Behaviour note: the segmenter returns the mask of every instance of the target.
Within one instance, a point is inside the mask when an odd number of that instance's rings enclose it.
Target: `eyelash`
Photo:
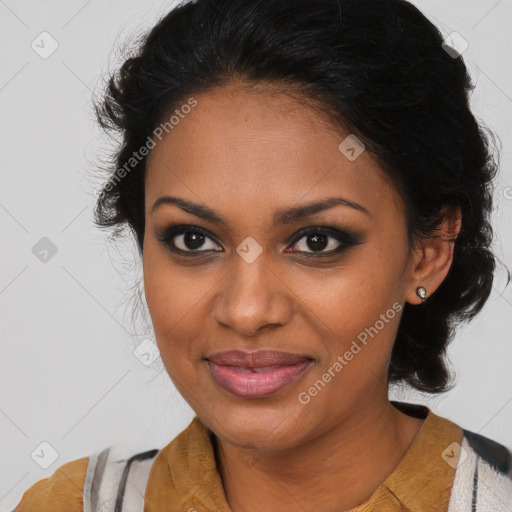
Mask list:
[[[353,246],[359,245],[361,243],[358,237],[352,234],[346,233],[334,228],[326,226],[317,226],[303,229],[296,233],[292,239],[290,246],[294,246],[300,241],[309,235],[322,234],[334,239],[340,243],[339,247],[334,250],[325,252],[321,251],[297,251],[297,253],[311,255],[316,258],[324,256],[331,256],[340,253]],[[173,242],[175,237],[189,232],[198,233],[213,241],[215,244],[220,245],[207,231],[196,226],[186,225],[175,225],[168,228],[161,234],[156,236],[156,239],[163,243],[172,252],[189,257],[193,257],[213,252],[223,252],[216,250],[183,250],[176,247]]]

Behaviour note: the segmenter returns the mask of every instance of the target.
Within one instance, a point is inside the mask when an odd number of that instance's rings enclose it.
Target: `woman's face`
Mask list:
[[[411,281],[411,254],[408,246],[403,204],[396,190],[389,185],[368,153],[344,135],[303,104],[280,94],[244,92],[231,85],[196,96],[197,105],[166,133],[149,154],[146,183],[146,221],[143,258],[145,293],[162,359],[174,384],[204,423],[222,439],[237,445],[271,449],[297,446],[334,427],[360,407],[371,408],[387,399],[386,377],[389,358],[398,327],[402,306],[415,290]],[[251,359],[251,354],[264,349],[294,354],[290,359]],[[216,353],[234,350],[248,352],[244,362],[228,358],[211,361]],[[194,214],[169,201],[152,208],[165,195],[196,205]],[[312,208],[308,215],[306,206],[333,198],[332,207]],[[189,226],[161,242],[171,226]],[[261,369],[251,372],[251,361]]]

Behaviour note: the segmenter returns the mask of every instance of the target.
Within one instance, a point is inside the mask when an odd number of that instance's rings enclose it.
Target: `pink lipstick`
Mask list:
[[[311,358],[296,354],[271,350],[262,350],[254,352],[246,352],[238,350],[233,350],[214,354],[206,358],[213,378],[219,385],[234,395],[241,398],[260,398],[272,395],[299,378],[313,362]]]

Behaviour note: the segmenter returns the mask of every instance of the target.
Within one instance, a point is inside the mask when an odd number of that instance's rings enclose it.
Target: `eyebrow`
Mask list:
[[[339,197],[329,197],[324,199],[299,206],[290,207],[276,211],[273,218],[273,226],[289,224],[336,206],[346,206],[362,212],[369,216],[371,216],[368,210],[361,205],[352,201]],[[151,209],[151,215],[159,207],[164,204],[172,204],[189,213],[213,223],[218,223],[227,224],[222,217],[217,214],[214,210],[204,205],[198,204],[182,198],[167,195],[159,198],[155,201]]]

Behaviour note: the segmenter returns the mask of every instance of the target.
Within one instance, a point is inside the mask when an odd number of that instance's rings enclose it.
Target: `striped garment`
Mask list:
[[[124,447],[111,446],[92,455],[68,462],[57,469],[52,476],[32,485],[13,512],[230,512],[226,499],[216,460],[216,441],[214,435],[196,415],[188,427],[163,448],[145,451],[131,456],[127,455]],[[425,419],[420,431],[400,462],[366,502],[350,510],[350,512],[512,512],[512,454],[506,447],[481,435],[463,429],[446,418],[438,416],[426,407],[402,402],[391,402],[395,407],[412,416]],[[259,463],[256,459],[245,461],[252,467]]]
[[[492,440],[464,429],[464,435],[457,451],[458,455],[453,486],[449,504],[448,512],[512,512],[512,457],[510,451],[504,446]],[[84,487],[84,512],[143,512],[145,489],[151,466],[159,450],[155,449],[137,454],[127,459],[117,461],[109,459],[110,447],[89,458]]]
[[[504,446],[481,435],[463,429],[464,434],[460,448],[460,454],[456,468],[453,486],[449,504],[448,512],[460,512],[464,511],[479,512],[512,512],[512,456],[510,451]]]
[[[128,459],[113,460],[111,456],[111,449],[108,447],[100,452],[89,457],[83,488],[83,512],[143,512],[145,491],[147,481],[152,464],[159,450],[155,449],[136,454]]]

